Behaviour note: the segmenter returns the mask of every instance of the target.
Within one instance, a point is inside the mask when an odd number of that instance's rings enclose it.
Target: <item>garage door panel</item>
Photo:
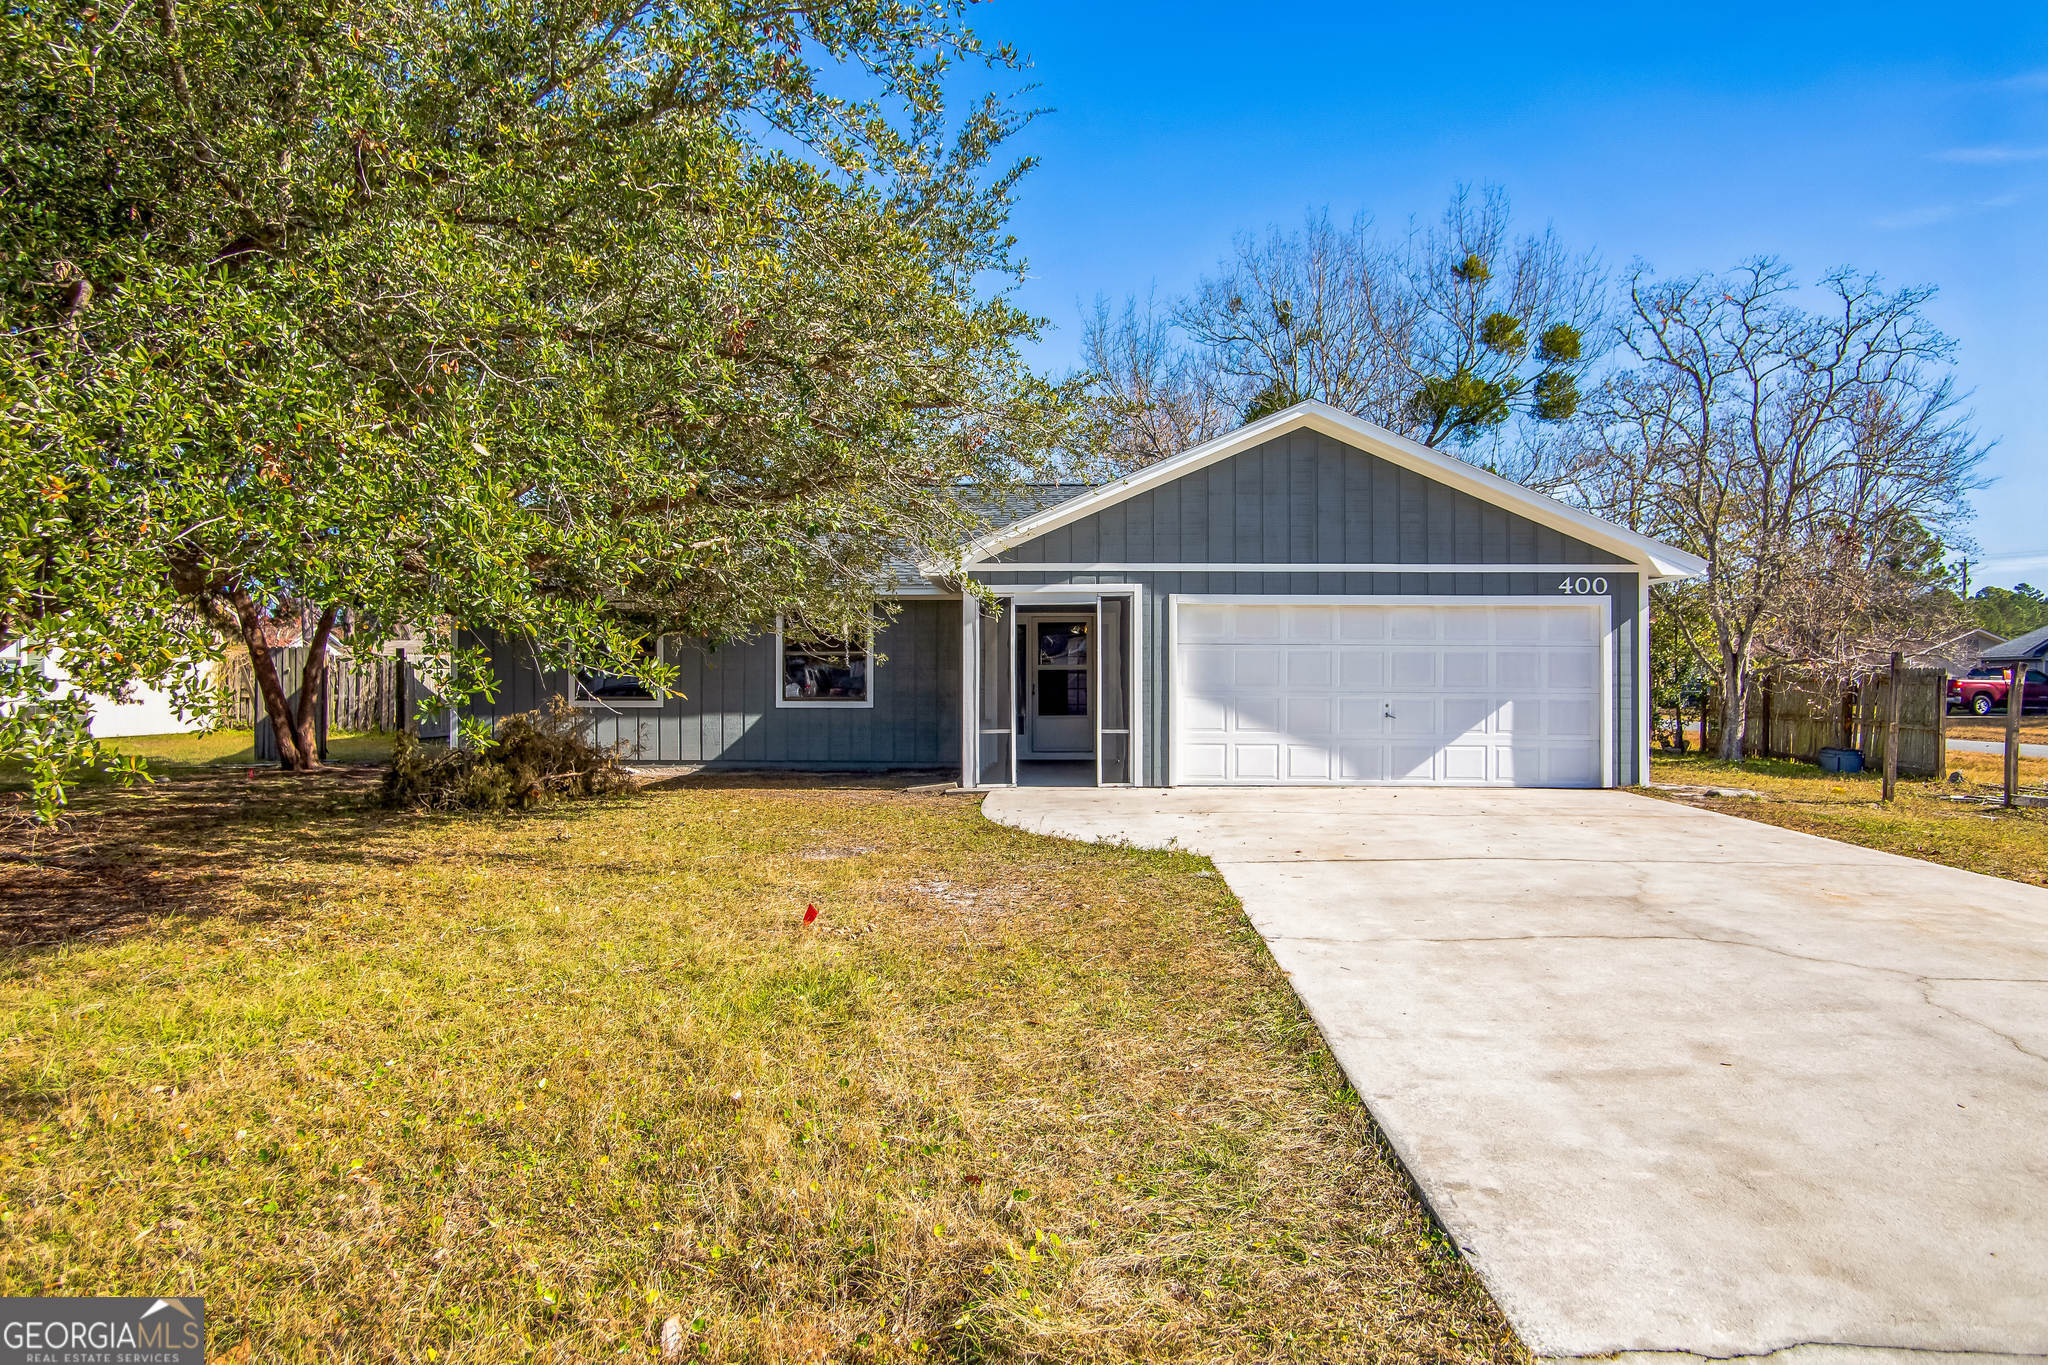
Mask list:
[[[1442,685],[1450,689],[1486,688],[1489,684],[1491,656],[1487,650],[1445,650],[1442,656]]]
[[[1261,744],[1241,744],[1233,746],[1234,776],[1241,780],[1270,780],[1279,777],[1279,763],[1280,747],[1277,743]]]
[[[1433,650],[1397,649],[1389,656],[1389,681],[1393,687],[1434,686],[1438,681],[1439,653]]]
[[[1183,692],[1190,696],[1223,697],[1228,695],[1233,681],[1235,651],[1226,647],[1183,647],[1179,652]]]
[[[1535,650],[1503,649],[1497,651],[1493,658],[1495,684],[1503,690],[1539,688],[1543,683],[1543,652]]]
[[[1327,781],[1331,774],[1332,751],[1325,746],[1293,744],[1286,748],[1287,778],[1298,781]]]
[[[1266,606],[1241,606],[1234,609],[1232,617],[1232,636],[1237,639],[1257,641],[1276,640],[1281,636],[1282,613]]]
[[[1336,659],[1330,650],[1323,648],[1299,648],[1287,650],[1285,670],[1286,685],[1291,689],[1327,689],[1333,684],[1336,671]]]
[[[1595,658],[1587,651],[1553,651],[1548,654],[1545,661],[1547,686],[1552,689],[1591,690],[1595,681]]]
[[[1431,782],[1438,780],[1436,765],[1439,749],[1435,744],[1396,743],[1389,746],[1392,779],[1398,781],[1412,781]]]
[[[1387,757],[1384,745],[1340,744],[1337,750],[1338,763],[1336,779],[1347,782],[1381,782],[1387,780]]]
[[[1489,747],[1483,744],[1451,744],[1440,750],[1441,766],[1438,775],[1442,781],[1465,783],[1482,783],[1489,780]]]
[[[1233,720],[1229,728],[1236,732],[1254,734],[1276,734],[1281,732],[1281,713],[1285,698],[1277,694],[1244,695],[1237,698],[1232,706]]]
[[[1440,615],[1439,637],[1447,643],[1469,643],[1490,641],[1492,631],[1491,613],[1488,608],[1444,610]]]
[[[1596,786],[1601,778],[1604,712],[1599,615],[1592,605],[1334,604],[1297,601],[1202,607],[1192,630],[1177,616],[1175,664],[1180,671],[1169,711],[1178,780],[1195,783],[1367,783]]]
[[[1378,642],[1386,637],[1386,613],[1382,609],[1370,607],[1329,607],[1336,619],[1338,640],[1344,642]]]
[[[1362,691],[1383,689],[1387,679],[1386,656],[1384,650],[1346,649],[1340,652],[1338,685],[1342,691],[1354,693]]]
[[[1442,701],[1445,734],[1453,735],[1485,734],[1491,730],[1499,707],[1492,698],[1451,697]]]
[[[1542,613],[1545,619],[1545,640],[1554,643],[1588,643],[1596,641],[1598,629],[1597,623],[1590,612],[1550,610]]]
[[[1353,738],[1382,735],[1385,731],[1385,717],[1386,703],[1378,697],[1339,696],[1337,700],[1338,712],[1337,730],[1340,737]]]
[[[1399,607],[1388,609],[1388,638],[1400,642],[1435,641],[1438,637],[1440,612],[1438,608],[1422,607]]]
[[[1325,741],[1335,737],[1335,698],[1331,696],[1289,696],[1285,701],[1286,734],[1297,739]]]
[[[1548,700],[1544,706],[1545,723],[1544,734],[1547,739],[1588,738],[1596,734],[1596,708],[1590,699]]]
[[[1280,680],[1280,654],[1269,648],[1250,648],[1238,647],[1233,652],[1233,673],[1236,687],[1240,689],[1277,687]]]
[[[1335,624],[1329,609],[1309,606],[1286,609],[1286,639],[1296,642],[1324,642],[1332,639]]]
[[[1388,733],[1397,737],[1434,736],[1442,729],[1439,699],[1432,696],[1397,696],[1389,699],[1388,708],[1393,714],[1385,721]]]

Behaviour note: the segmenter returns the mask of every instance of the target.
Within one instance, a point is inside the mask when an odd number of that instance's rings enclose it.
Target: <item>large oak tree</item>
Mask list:
[[[286,612],[314,621],[312,675],[337,628],[372,637],[410,622],[485,625],[529,636],[541,662],[630,665],[645,629],[730,637],[785,611],[823,622],[866,619],[890,551],[964,532],[952,484],[1001,478],[1042,441],[1058,396],[1027,373],[1016,350],[1037,325],[1007,300],[1019,264],[1004,225],[1019,164],[995,164],[1025,114],[994,98],[949,115],[941,94],[970,62],[1001,74],[1015,58],[981,49],[955,5],[839,0],[799,6],[743,0],[587,4],[540,0],[161,0],[129,7],[26,0],[0,17],[0,311],[0,518],[0,639],[57,649],[90,686],[181,678],[179,661],[226,635],[245,642],[272,714],[286,714],[264,627]],[[288,766],[315,762],[305,710],[278,727]],[[478,658],[456,658],[450,686],[490,688]],[[6,676],[17,703],[35,690],[19,669]]]

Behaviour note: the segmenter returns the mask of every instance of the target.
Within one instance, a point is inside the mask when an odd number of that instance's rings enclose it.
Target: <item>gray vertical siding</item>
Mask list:
[[[1005,551],[996,561],[1024,565],[1039,563],[1405,563],[1624,564],[1623,558],[1312,430],[1285,434]]]
[[[961,608],[957,599],[910,600],[877,636],[873,708],[778,708],[775,703],[780,669],[773,632],[715,648],[672,637],[664,645],[678,672],[677,691],[658,708],[589,709],[597,742],[622,744],[630,761],[699,763],[727,767],[834,769],[958,767],[959,752]],[[472,707],[470,713],[490,720],[539,708],[567,691],[566,674],[540,672],[521,641],[479,632],[472,637],[488,646],[501,692],[492,704]]]

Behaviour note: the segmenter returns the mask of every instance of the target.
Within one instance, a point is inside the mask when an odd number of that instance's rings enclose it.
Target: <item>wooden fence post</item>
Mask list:
[[[1900,721],[1902,697],[1902,679],[1903,657],[1901,651],[1892,651],[1889,664],[1886,740],[1882,787],[1882,800],[1888,803],[1894,799],[1897,776]]]
[[[2021,723],[2024,701],[2025,668],[2023,663],[2015,662],[2009,671],[2009,683],[2003,763],[2003,805],[2008,808],[2015,806],[2019,783],[2019,770]]]

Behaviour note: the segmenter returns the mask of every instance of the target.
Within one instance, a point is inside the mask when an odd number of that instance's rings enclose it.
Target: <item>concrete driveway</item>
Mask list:
[[[1195,850],[1215,860],[1438,1215],[1534,1351],[1554,1358],[1647,1351],[1724,1356],[2048,1355],[2048,892],[1623,793],[1380,789],[1004,790],[986,798],[988,817],[1037,832]]]

